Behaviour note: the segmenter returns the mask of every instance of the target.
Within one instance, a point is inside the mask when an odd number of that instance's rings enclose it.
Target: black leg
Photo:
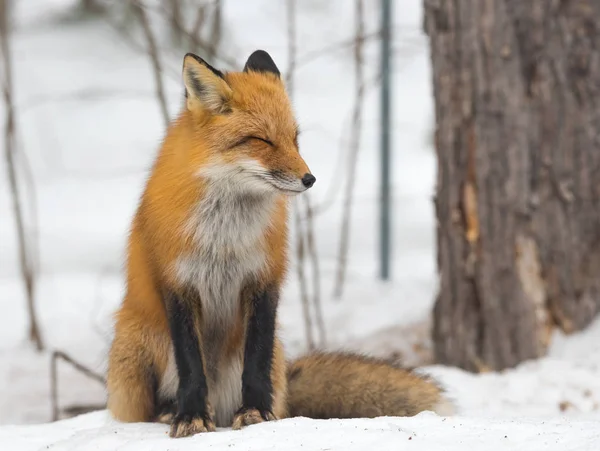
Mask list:
[[[269,288],[255,294],[252,300],[251,309],[246,335],[246,340],[244,358],[244,367],[242,377],[242,408],[237,412],[233,427],[237,428],[262,421],[274,419],[272,411],[272,396],[273,392],[271,376],[272,362],[273,358],[276,312],[279,294],[277,289]]]
[[[170,434],[173,437],[182,437],[201,432],[214,431],[215,427],[210,416],[207,401],[208,391],[199,342],[194,325],[194,314],[185,302],[178,295],[170,294],[167,300],[167,306],[169,313],[169,322],[179,380],[179,384],[177,392],[177,412],[173,421]]]

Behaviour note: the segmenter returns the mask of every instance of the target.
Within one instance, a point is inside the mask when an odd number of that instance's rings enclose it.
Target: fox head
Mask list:
[[[193,129],[193,139],[198,141],[198,147],[202,149],[202,155],[198,160],[198,175],[211,184],[226,184],[244,192],[275,192],[291,195],[299,194],[311,187],[316,179],[299,153],[298,144],[298,129],[289,98],[277,67],[267,52],[258,50],[250,55],[242,72],[223,73],[211,66],[201,58],[191,53],[186,54],[183,65],[183,76],[186,92],[186,107],[190,125]]]

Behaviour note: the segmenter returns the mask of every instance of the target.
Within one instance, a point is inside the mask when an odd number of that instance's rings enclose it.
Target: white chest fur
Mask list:
[[[185,232],[190,234],[194,243],[193,250],[188,254],[180,256],[176,263],[176,274],[181,283],[197,288],[202,303],[204,322],[219,327],[226,327],[234,320],[239,304],[239,295],[244,283],[253,277],[258,276],[267,264],[267,256],[264,250],[265,232],[269,226],[275,203],[273,196],[243,195],[232,190],[212,189],[203,199],[190,219]]]

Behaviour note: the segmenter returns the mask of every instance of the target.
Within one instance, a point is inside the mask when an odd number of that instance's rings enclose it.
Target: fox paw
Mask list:
[[[155,422],[164,424],[171,425],[174,419],[177,412],[177,406],[176,402],[172,401],[165,401],[157,406],[156,414],[153,420]]]
[[[276,418],[271,411],[260,411],[254,408],[243,408],[238,411],[234,417],[232,427],[234,430],[238,430],[246,426],[259,423],[266,421],[271,421],[276,420]]]
[[[216,429],[213,421],[208,418],[199,417],[183,414],[178,414],[172,421],[169,437],[178,438],[185,437],[204,432],[214,432]]]
[[[175,415],[174,414],[170,412],[166,412],[161,414],[156,417],[155,422],[164,424],[168,425],[172,424],[175,417]]]

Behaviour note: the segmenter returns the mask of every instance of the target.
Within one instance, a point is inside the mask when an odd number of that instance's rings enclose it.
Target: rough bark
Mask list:
[[[600,309],[600,1],[583,0],[425,0],[425,27],[430,38],[436,118],[436,150],[438,158],[436,205],[440,287],[434,313],[433,336],[437,361],[473,370],[502,369],[544,354],[554,325],[569,333],[587,326]]]

